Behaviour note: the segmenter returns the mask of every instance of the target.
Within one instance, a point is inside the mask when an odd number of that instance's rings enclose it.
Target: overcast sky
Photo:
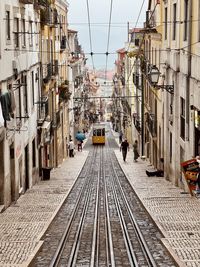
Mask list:
[[[113,4],[111,24],[110,35],[109,47],[108,52],[112,53],[124,46],[124,42],[127,41],[127,22],[131,23],[130,24],[130,28],[134,28],[136,24],[137,18],[142,5],[143,0],[113,0]],[[108,27],[110,12],[110,0],[88,0],[89,4],[90,18],[91,25],[92,49],[94,53],[105,53],[107,49],[108,35]],[[68,17],[70,29],[78,30],[79,41],[85,53],[91,53],[90,45],[88,21],[87,4],[87,0],[68,0],[69,6],[69,17]],[[96,69],[105,68],[106,62],[106,55],[94,55],[94,64]],[[148,0],[145,0],[145,2],[137,27],[142,27],[145,19],[145,12],[147,8]],[[114,66],[114,62],[117,55],[108,55],[108,68],[112,69]],[[88,64],[91,64],[91,57],[87,54],[88,60]]]

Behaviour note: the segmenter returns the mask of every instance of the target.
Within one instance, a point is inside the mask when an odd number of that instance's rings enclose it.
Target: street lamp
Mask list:
[[[158,68],[154,65],[153,64],[150,68],[150,70],[148,74],[148,79],[151,85],[155,87],[155,89],[163,89],[170,93],[170,94],[174,94],[174,85],[159,85],[157,84],[159,79],[160,74],[161,74]]]

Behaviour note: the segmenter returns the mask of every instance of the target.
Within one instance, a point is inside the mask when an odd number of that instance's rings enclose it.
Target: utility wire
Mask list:
[[[11,49],[7,48],[3,50],[6,51],[16,51],[17,53],[17,51],[21,52],[19,51],[28,52],[37,52],[35,53],[39,52],[46,53],[51,53],[51,51],[40,50],[26,49],[17,49],[19,48]],[[170,51],[178,51],[176,52],[183,51],[188,52],[188,51],[184,49],[187,48],[197,44],[198,43],[200,42],[198,41],[196,42],[195,42],[189,45],[179,48],[174,48],[170,49]],[[116,52],[108,52],[110,53],[104,52],[96,52],[98,53],[93,52],[93,55],[102,55],[119,54]],[[159,49],[158,51],[162,52],[169,51],[169,48],[167,49]],[[92,52],[85,53],[87,52],[82,53],[85,55],[90,55],[91,53]],[[145,50],[145,52],[152,52],[152,50]],[[139,51],[136,51],[138,55],[139,52],[141,52],[141,50],[139,50],[139,47],[138,49]],[[193,53],[193,55],[200,56],[200,55]],[[60,54],[59,50],[58,52],[55,51],[54,53],[58,53]],[[72,56],[74,53],[75,52],[71,52]]]
[[[109,54],[108,49],[109,51],[110,36],[111,22],[112,14],[113,4],[113,0],[111,0],[110,3],[110,13],[109,20],[108,35],[107,44],[106,57],[106,61],[105,76],[105,82],[107,79],[107,73],[108,57]]]
[[[138,50],[137,54],[138,56],[141,51],[141,48],[144,41],[145,35],[145,33],[143,33],[143,37],[140,43],[139,50],[138,48],[139,52]],[[133,69],[134,65],[134,63],[133,63],[130,70],[126,83],[127,85],[129,83],[129,79]],[[149,19],[149,21],[150,21],[155,11],[158,4],[157,2],[153,10]]]
[[[91,53],[90,52],[92,63],[93,71],[95,70],[94,63],[93,52],[92,43],[91,28],[90,18],[89,5],[88,0],[86,0],[87,4],[87,8],[88,22],[89,36],[90,43],[90,47]]]
[[[138,15],[134,29],[135,30],[137,26],[139,19],[141,15],[142,10],[145,2],[145,0],[143,0],[140,10]],[[128,52],[131,42],[131,41],[130,39],[127,50]],[[129,31],[128,34],[129,36]],[[128,30],[129,30],[129,29],[128,28]]]

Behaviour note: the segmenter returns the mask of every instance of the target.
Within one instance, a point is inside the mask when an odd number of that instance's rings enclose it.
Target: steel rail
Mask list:
[[[90,200],[90,199],[92,188],[90,185],[88,189],[86,192],[83,193],[86,195],[86,198],[82,212],[81,218],[79,224],[75,238],[75,240],[73,244],[72,250],[71,251],[69,260],[67,264],[67,267],[71,267],[75,266],[76,262],[76,260],[80,243],[80,239],[83,229],[84,223],[85,217],[86,219],[86,214]]]
[[[102,168],[103,172],[104,189],[105,193],[105,203],[106,217],[105,221],[106,225],[107,233],[107,266],[115,267],[115,261],[113,245],[112,238],[112,232],[111,228],[110,219],[108,203],[108,193],[106,183],[105,174],[105,170],[106,169]],[[109,261],[110,258],[110,263]]]
[[[100,179],[100,169],[98,173],[97,190],[96,199],[95,204],[96,202],[95,209],[94,226],[93,231],[92,246],[91,259],[90,263],[90,267],[94,267],[96,263],[96,266],[98,266],[98,252],[97,250],[95,254],[95,249],[97,248],[97,244],[98,240],[99,239],[97,234],[99,233],[98,225],[99,211],[99,197]],[[101,162],[102,150],[101,148],[100,155],[100,166],[99,166],[101,169]],[[96,262],[95,260],[96,258]]]
[[[128,256],[131,267],[139,267],[137,260],[137,258],[135,254],[134,250],[132,246],[131,239],[130,239],[127,227],[123,214],[121,207],[120,208],[119,198],[118,198],[114,182],[114,178],[115,179],[112,174],[110,178],[111,186],[115,203],[119,219],[123,235]]]
[[[145,240],[139,227],[131,209],[120,182],[119,177],[114,167],[113,161],[111,156],[111,163],[113,171],[114,172],[116,181],[120,190],[121,194],[123,197],[124,201],[126,204],[127,209],[131,220],[132,222],[133,227],[134,225],[135,232],[138,238],[139,243],[147,261],[149,267],[157,267],[157,265],[151,253]]]
[[[71,215],[68,223],[60,241],[57,247],[57,249],[50,263],[49,267],[57,267],[59,263],[60,258],[64,249],[67,239],[69,233],[74,219],[75,217],[79,206],[83,195],[85,194],[85,190],[89,187],[91,178],[87,180],[86,180],[79,194],[73,211]],[[87,176],[88,172],[89,174],[91,170],[90,166],[93,165],[94,161],[95,161],[95,157],[93,157],[92,163],[88,165],[87,171],[85,176]],[[96,151],[93,153],[97,153]]]

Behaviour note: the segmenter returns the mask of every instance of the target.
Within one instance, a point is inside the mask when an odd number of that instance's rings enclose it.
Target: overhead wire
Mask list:
[[[106,60],[105,75],[105,82],[107,79],[107,71],[108,63],[108,59],[109,51],[108,53],[109,49],[110,37],[111,21],[112,15],[113,4],[113,0],[111,0],[110,3],[110,12],[109,19],[108,34],[107,43],[106,56]]]
[[[90,52],[92,63],[93,71],[95,70],[94,63],[93,51],[92,42],[91,27],[90,17],[89,4],[88,0],[86,0],[87,4],[87,8],[88,22],[89,36],[90,46],[91,54]]]
[[[141,50],[142,45],[144,41],[145,35],[145,33],[143,33],[143,35],[142,39],[140,43],[139,50],[138,48],[139,52],[138,50],[137,54],[138,56]],[[128,75],[128,77],[125,84],[128,84],[129,83],[129,79],[133,69],[134,65],[134,63],[133,63],[130,69],[130,71]],[[148,20],[150,21],[155,11],[158,4],[157,2],[153,10],[149,19]]]
[[[19,48],[11,49],[7,48],[3,50],[6,51],[15,51],[32,52],[37,52],[35,53],[39,52],[46,53],[51,53],[51,51],[40,50],[26,49],[17,49]],[[188,51],[184,49],[190,47],[199,43],[199,41],[197,41],[189,45],[184,46],[180,48],[171,48],[170,51],[182,51],[182,50],[186,52],[188,52]],[[115,55],[113,54],[119,54],[116,52],[108,52],[110,53],[104,52],[96,52],[98,53],[93,52],[94,55],[104,55],[111,54]],[[159,49],[160,53],[161,52],[169,51],[169,48],[165,48],[167,49]],[[89,55],[92,53],[88,52],[84,52],[84,55]],[[144,50],[147,52],[151,52],[153,50]],[[200,55],[193,53],[193,55],[200,56]],[[57,52],[56,51],[53,53],[60,53],[59,51]],[[70,53],[73,54],[73,52]],[[138,49],[139,51],[139,48]]]
[[[141,15],[142,10],[144,6],[145,0],[143,0],[140,10],[138,15],[134,29],[135,30],[137,26],[139,19]],[[128,44],[128,46],[127,51],[128,51],[131,43],[131,39]],[[128,33],[129,35],[129,32]]]

